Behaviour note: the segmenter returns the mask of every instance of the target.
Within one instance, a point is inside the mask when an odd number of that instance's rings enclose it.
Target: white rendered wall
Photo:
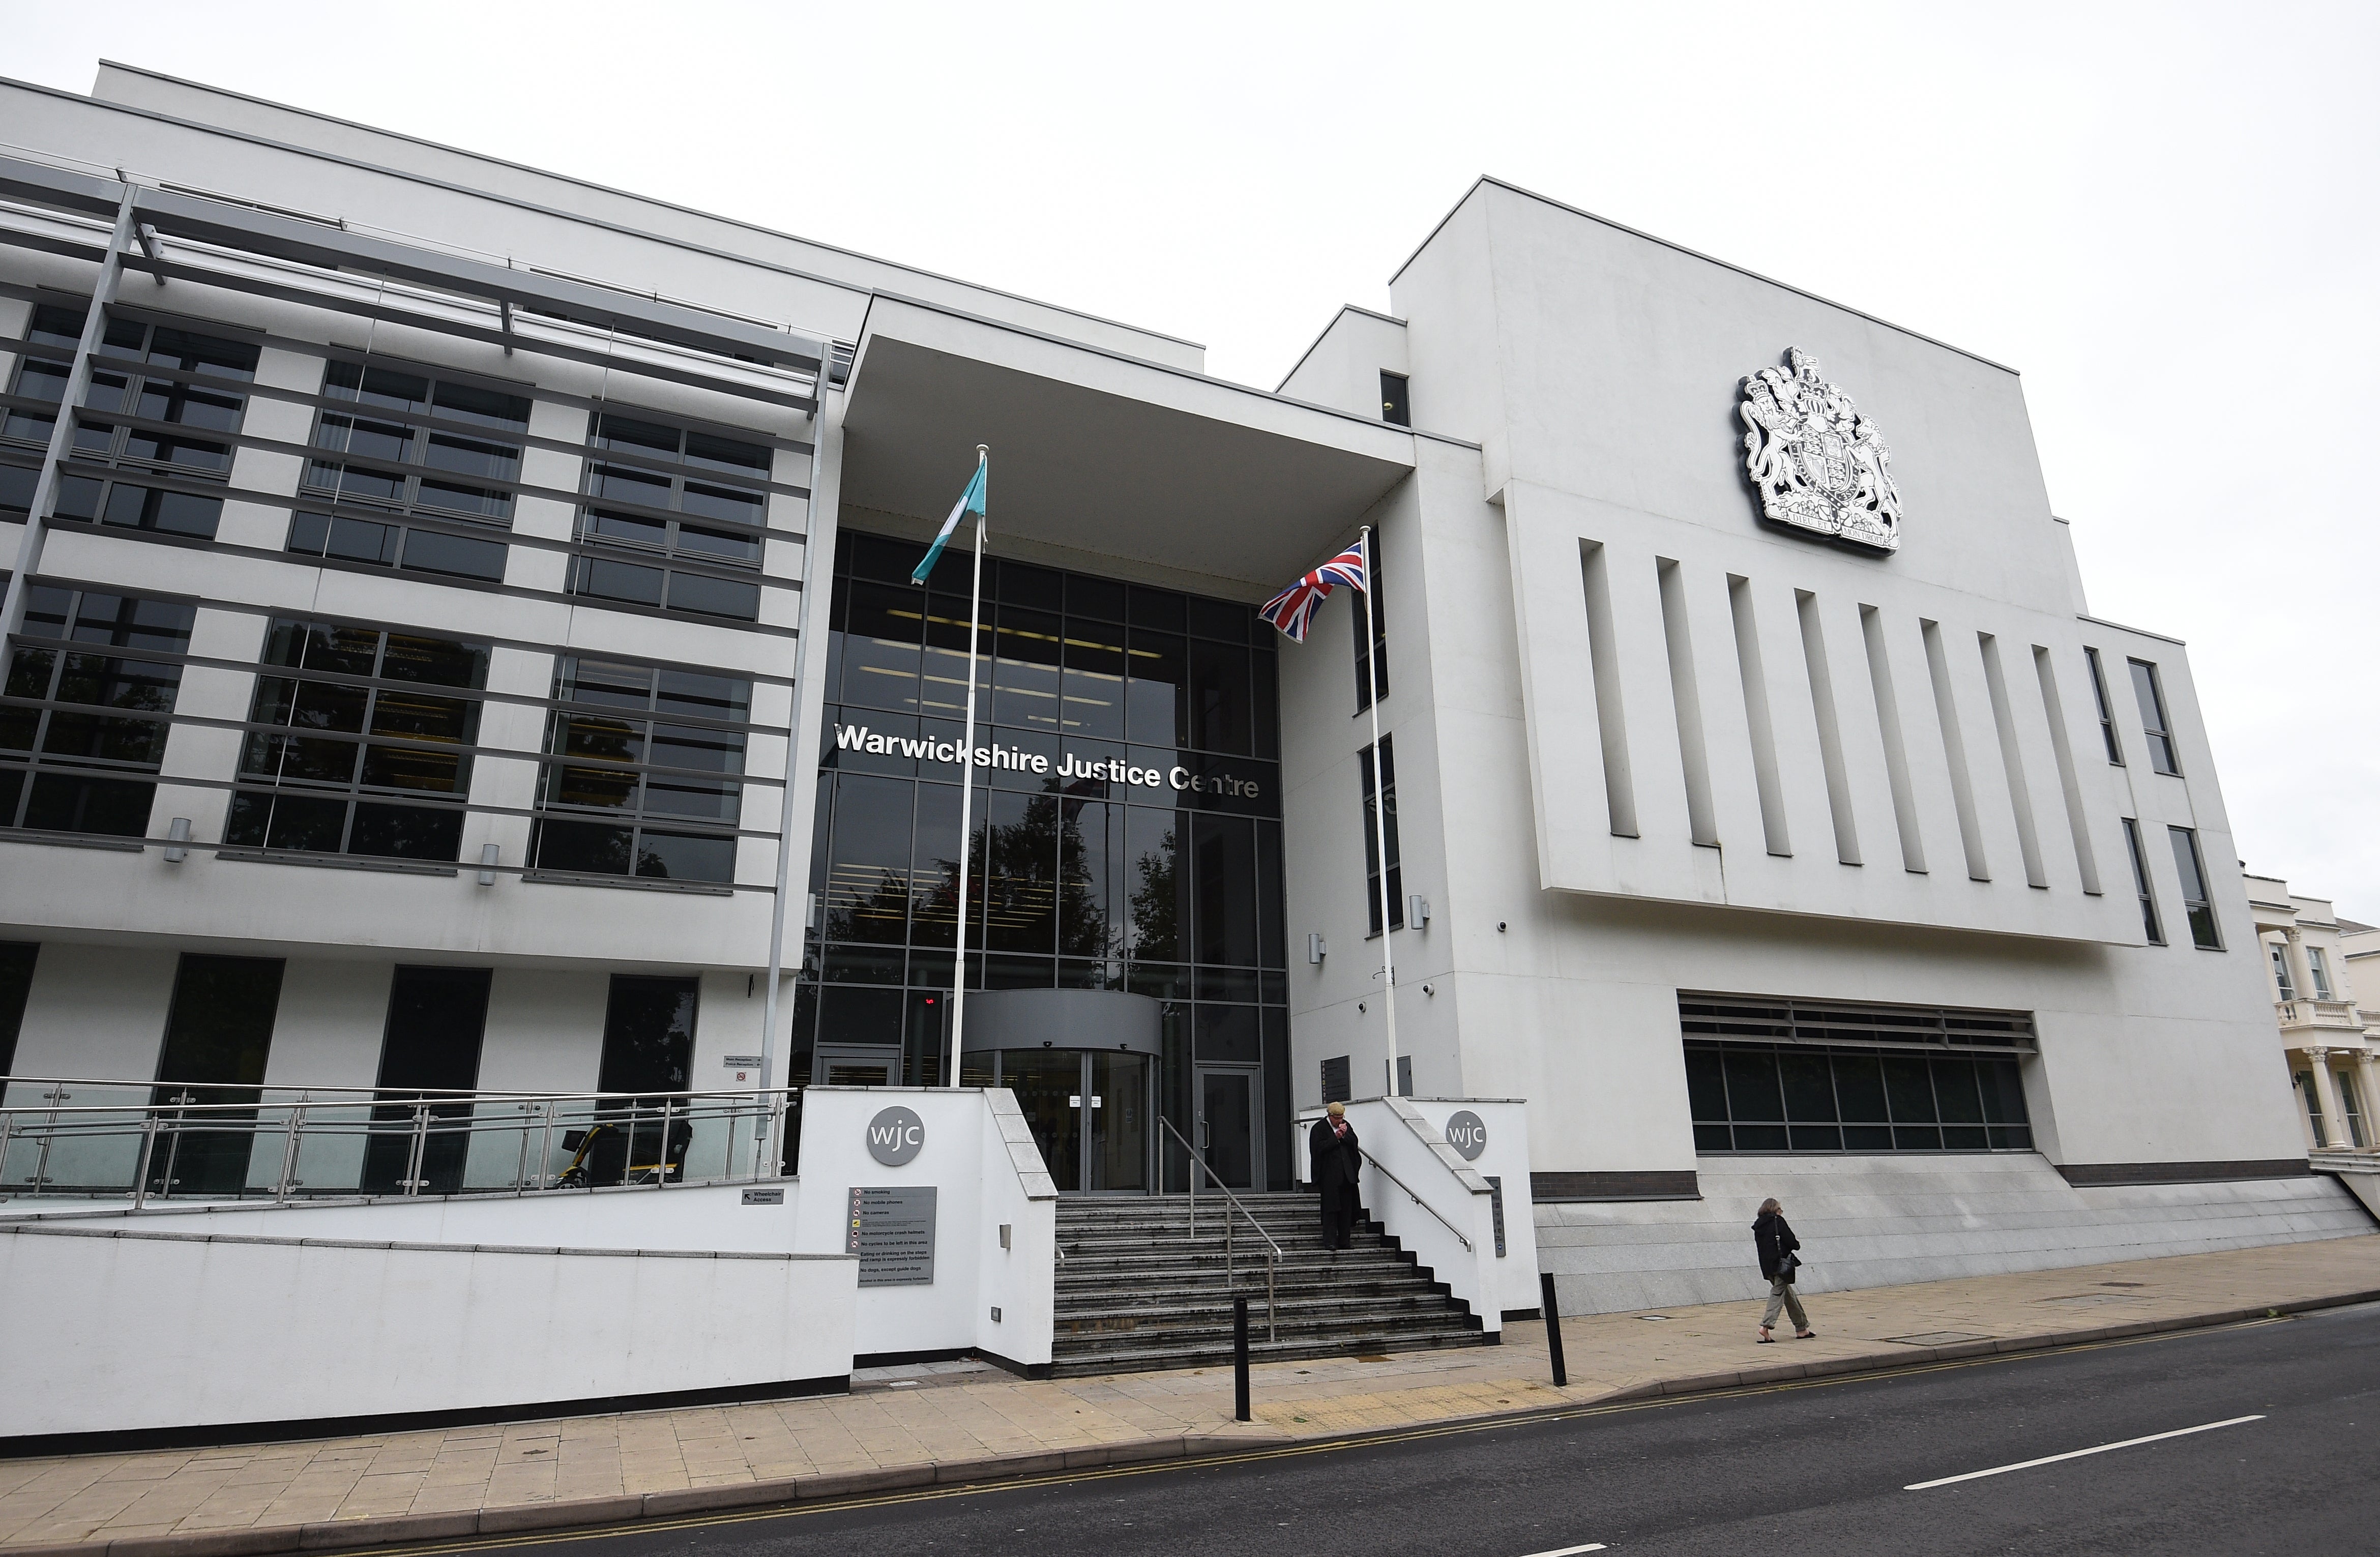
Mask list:
[[[804,1097],[797,1244],[805,1248],[843,1247],[849,1192],[855,1186],[937,1186],[935,1277],[930,1284],[869,1287],[861,1305],[856,1349],[860,1356],[977,1349],[1031,1368],[1050,1362],[1054,1317],[1055,1190],[1009,1089],[820,1087],[809,1088]],[[894,1106],[909,1108],[925,1123],[925,1146],[909,1163],[889,1168],[868,1155],[866,1126],[881,1110]],[[1010,1228],[1010,1248],[1000,1248],[1001,1225]]]
[[[1337,314],[1278,387],[1278,394],[1377,420],[1383,411],[1381,372],[1405,374],[1408,369],[1403,323],[1347,304]]]
[[[0,1286],[12,1294],[13,1324],[43,1344],[0,1348],[0,1437],[285,1421],[522,1405],[699,1390],[728,1390],[847,1377],[856,1299],[856,1261],[837,1256],[700,1255],[318,1244],[10,1225],[0,1229]],[[127,1337],[140,1336],[138,1367],[124,1366]]]

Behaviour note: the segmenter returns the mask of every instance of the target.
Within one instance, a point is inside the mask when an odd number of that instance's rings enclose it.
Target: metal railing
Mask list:
[[[516,1195],[555,1189],[729,1183],[778,1176],[759,1170],[753,1144],[781,1116],[791,1142],[800,1089],[664,1093],[540,1093],[328,1087],[287,1088],[15,1077],[0,1083],[0,1196],[129,1200],[137,1210],[155,1199],[294,1199],[439,1195]]]
[[[1227,1291],[1237,1291],[1232,1210],[1246,1218],[1267,1246],[1267,1342],[1277,1341],[1277,1267],[1283,1251],[1228,1186],[1214,1179],[1212,1186],[1225,1196],[1229,1207],[1224,1214]],[[1197,1148],[1193,1147],[1170,1120],[1160,1114],[1157,1121],[1183,1146],[1190,1160],[1189,1187],[1190,1235],[1195,1239],[1196,1233],[1196,1204],[1198,1178],[1207,1171]]]
[[[1474,1244],[1464,1234],[1377,1159],[1359,1146],[1358,1151],[1365,1161],[1378,1171],[1419,1206],[1445,1226],[1459,1241],[1466,1252],[1475,1252]]]

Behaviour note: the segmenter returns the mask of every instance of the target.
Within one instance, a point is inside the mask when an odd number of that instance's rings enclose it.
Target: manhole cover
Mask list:
[[[1987,1334],[1949,1331],[1942,1331],[1884,1338],[1888,1342],[1921,1346],[1932,1346],[1989,1340],[1994,1338]]]

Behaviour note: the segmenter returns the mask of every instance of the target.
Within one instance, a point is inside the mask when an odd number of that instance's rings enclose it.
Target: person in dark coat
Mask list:
[[[1361,1158],[1356,1131],[1346,1120],[1343,1101],[1330,1102],[1325,1119],[1317,1121],[1310,1135],[1311,1176],[1318,1190],[1325,1244],[1335,1250],[1351,1247],[1353,1224],[1360,1209],[1358,1176]]]
[[[1758,1339],[1761,1344],[1774,1343],[1772,1330],[1781,1308],[1790,1316],[1796,1329],[1796,1339],[1815,1338],[1793,1284],[1799,1241],[1781,1213],[1781,1204],[1774,1198],[1764,1200],[1753,1228],[1762,1276],[1770,1283],[1769,1297],[1761,1320]]]

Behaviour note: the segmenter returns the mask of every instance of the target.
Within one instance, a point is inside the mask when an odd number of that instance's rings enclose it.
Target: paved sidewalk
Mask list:
[[[534,1529],[1188,1455],[1667,1393],[1672,1394],[2215,1322],[2380,1295],[2380,1235],[1832,1294],[1815,1283],[1806,1295],[1818,1340],[1755,1344],[1758,1303],[1742,1302],[1564,1320],[1570,1386],[1551,1386],[1543,1324],[1514,1323],[1500,1347],[1260,1365],[1252,1371],[1257,1422],[1233,1422],[1229,1368],[1030,1382],[985,1369],[943,1367],[871,1370],[850,1395],[261,1445],[0,1461],[0,1554],[69,1545],[87,1557],[206,1557]]]

